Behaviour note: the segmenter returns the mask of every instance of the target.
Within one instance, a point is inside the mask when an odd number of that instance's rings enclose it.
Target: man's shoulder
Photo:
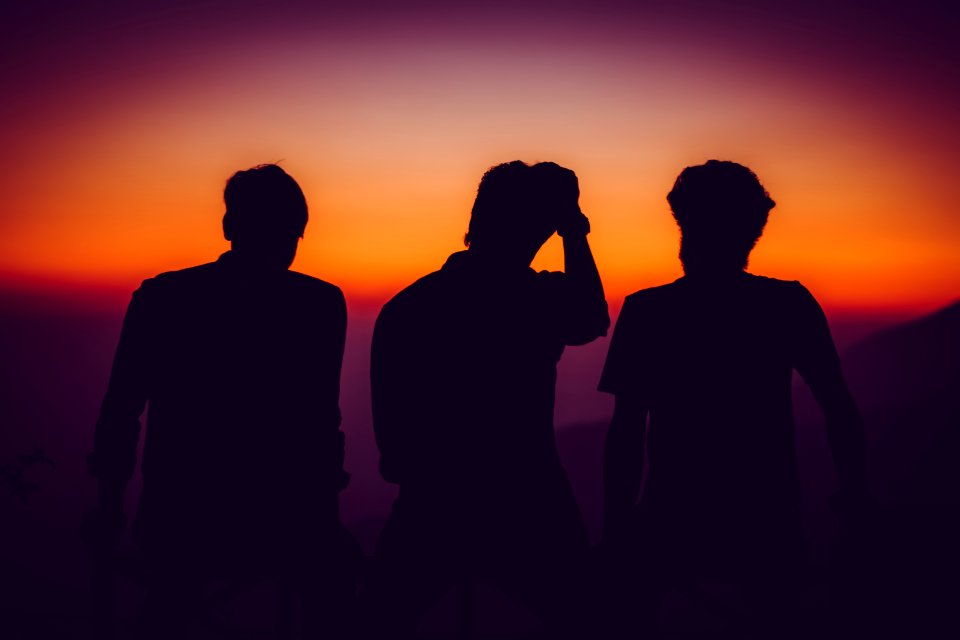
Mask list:
[[[194,285],[201,285],[212,282],[219,277],[219,266],[217,262],[211,262],[178,270],[167,271],[145,280],[141,286],[147,289],[154,289],[173,288]],[[298,272],[290,270],[283,275],[286,282],[296,287],[320,294],[336,297],[343,297],[341,289],[335,285],[319,278]]]
[[[376,325],[382,331],[387,327],[410,326],[417,324],[415,320],[433,316],[432,310],[437,308],[450,298],[445,294],[448,284],[444,275],[440,270],[423,276],[393,296],[381,309],[377,317]]]
[[[799,281],[795,280],[785,280],[756,274],[746,273],[745,275],[750,283],[754,286],[761,287],[771,290],[795,292],[805,289]]]
[[[747,273],[749,285],[761,295],[761,299],[784,308],[807,304],[813,297],[809,290],[800,282],[796,280],[785,280]]]
[[[438,297],[447,284],[445,274],[441,271],[435,271],[418,279],[393,296],[384,306],[384,310],[401,310],[410,306],[428,303]]]
[[[679,300],[683,298],[684,292],[685,278],[681,278],[669,283],[636,291],[626,296],[624,306],[630,305],[635,306],[662,303],[672,300]],[[808,291],[798,280],[785,280],[748,273],[744,273],[743,283],[748,287],[765,294],[788,296],[810,295]]]
[[[331,283],[316,277],[294,271],[287,271],[287,280],[294,286],[315,295],[322,296],[332,299],[343,299],[343,294],[341,289],[337,286]]]
[[[211,262],[182,269],[163,272],[143,281],[137,291],[142,295],[154,295],[169,291],[201,284],[212,279],[216,268],[216,262]]]
[[[628,306],[633,307],[667,300],[679,294],[681,288],[680,279],[672,282],[652,287],[641,289],[627,295],[624,301],[624,309]]]
[[[216,261],[179,270],[164,272],[143,281],[133,296],[150,305],[182,304],[186,301],[206,296],[224,286],[221,270]],[[312,276],[292,271],[286,271],[281,281],[287,295],[324,308],[345,307],[345,298],[340,288],[333,284]]]

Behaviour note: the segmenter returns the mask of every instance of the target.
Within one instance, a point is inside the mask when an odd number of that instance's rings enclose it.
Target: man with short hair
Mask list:
[[[645,585],[649,605],[657,605],[668,586],[713,577],[733,578],[743,589],[755,629],[764,637],[783,637],[798,620],[790,618],[803,551],[800,517],[800,482],[795,458],[791,376],[795,369],[810,386],[826,417],[829,440],[839,475],[838,503],[849,513],[865,503],[864,440],[861,418],[845,383],[826,319],[814,297],[798,282],[761,277],[744,271],[774,203],[752,171],[740,164],[714,161],[684,169],[667,198],[681,232],[680,258],[685,275],[673,283],[628,295],[619,316],[599,388],[615,395],[615,407],[604,454],[605,517],[604,544],[614,559],[610,599],[628,598],[638,582]],[[650,467],[638,506],[645,455]],[[612,625],[623,628],[636,615],[627,614]]]
[[[146,561],[148,594],[142,614],[145,631],[161,637],[187,622],[209,578],[277,577],[324,596],[334,614],[344,611],[352,595],[349,572],[342,562],[346,540],[338,520],[338,495],[349,479],[343,468],[344,436],[340,429],[339,393],[347,311],[341,290],[324,281],[289,270],[308,220],[307,203],[297,182],[277,165],[261,165],[231,176],[224,191],[223,234],[232,247],[215,262],[159,275],[143,282],[128,306],[88,465],[99,484],[99,505],[87,524],[104,536],[121,528],[123,494],[134,469],[141,414],[147,406],[147,426],[143,454],[143,484],[133,535]]]
[[[380,470],[386,480],[399,485],[399,496],[377,546],[373,575],[361,596],[370,633],[385,637],[410,635],[428,607],[458,582],[490,582],[540,615],[555,630],[582,622],[583,564],[588,544],[584,525],[556,451],[553,427],[556,367],[565,346],[585,344],[605,334],[609,321],[602,286],[586,237],[590,225],[578,206],[579,189],[575,173],[549,162],[530,166],[518,161],[492,167],[481,180],[465,240],[468,250],[452,254],[441,269],[418,280],[387,303],[377,321],[373,339],[371,369],[374,427],[381,455]],[[540,248],[556,231],[564,238],[565,272],[536,272],[529,266]]]

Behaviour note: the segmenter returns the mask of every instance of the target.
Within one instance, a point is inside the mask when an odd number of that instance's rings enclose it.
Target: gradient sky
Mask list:
[[[219,229],[223,181],[236,169],[277,160],[302,184],[312,216],[294,268],[340,284],[351,300],[380,301],[440,263],[461,244],[477,182],[487,166],[512,159],[557,161],[578,171],[582,206],[593,222],[592,242],[612,303],[628,292],[678,277],[677,233],[664,198],[682,167],[716,157],[751,165],[778,204],[750,265],[753,272],[803,281],[829,308],[929,309],[954,301],[960,291],[960,182],[953,176],[960,146],[957,19],[942,3],[792,3],[674,1],[653,3],[487,2],[468,8],[439,3],[355,2],[332,9],[314,3],[214,2],[191,3],[37,3],[2,10],[0,140],[0,287],[71,290],[130,289],[153,273],[207,261],[226,248]],[[559,243],[552,241],[536,266],[560,267]]]

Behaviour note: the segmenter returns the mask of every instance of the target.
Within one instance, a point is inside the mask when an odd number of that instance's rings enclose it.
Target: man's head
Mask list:
[[[223,218],[223,230],[225,238],[231,242],[233,252],[240,258],[253,265],[270,269],[285,269],[289,267],[295,256],[299,239],[303,236],[308,217],[306,200],[297,182],[276,164],[265,164],[235,173],[227,182],[224,192],[226,212]]]
[[[687,273],[719,273],[743,270],[747,265],[749,254],[762,234],[769,212],[775,205],[754,173],[746,167],[733,162],[710,160],[706,164],[688,167],[681,172],[667,198],[681,232],[680,258]]]
[[[575,205],[579,193],[575,173],[552,163],[540,163],[530,166],[520,160],[491,167],[482,177],[472,211],[465,243],[471,250],[494,256],[509,262],[528,265],[541,247],[557,229],[559,207],[569,200]]]

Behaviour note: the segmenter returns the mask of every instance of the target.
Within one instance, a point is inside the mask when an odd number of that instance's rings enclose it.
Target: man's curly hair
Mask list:
[[[680,257],[686,269],[728,267],[742,269],[746,266],[749,254],[762,234],[770,211],[775,204],[754,173],[747,167],[731,161],[709,160],[706,164],[688,167],[681,172],[667,198],[682,235]]]

